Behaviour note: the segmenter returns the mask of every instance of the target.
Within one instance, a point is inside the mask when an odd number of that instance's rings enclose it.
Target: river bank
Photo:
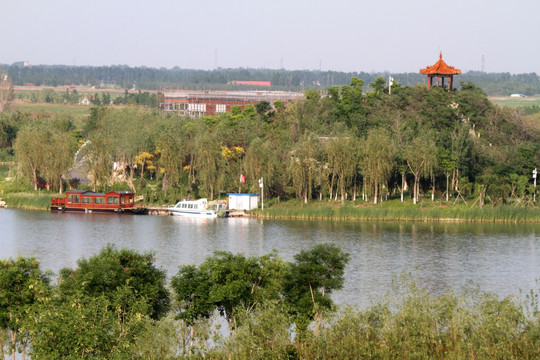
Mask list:
[[[252,217],[272,219],[328,220],[363,221],[412,221],[435,222],[477,222],[540,223],[540,207],[522,207],[514,205],[506,205],[474,207],[464,204],[455,204],[451,202],[435,201],[424,201],[419,204],[403,203],[397,199],[384,202],[376,205],[363,202],[347,202],[342,205],[338,202],[320,201],[315,201],[308,204],[295,200],[275,204],[262,210],[258,210],[252,213]]]
[[[450,202],[425,200],[415,205],[395,199],[376,204],[366,203],[361,201],[341,203],[332,201],[313,201],[307,204],[297,200],[291,200],[282,202],[272,201],[263,208],[247,213],[246,217],[270,219],[330,220],[347,221],[408,221],[431,222],[467,222],[540,223],[540,206],[518,206],[509,204],[494,206],[474,207],[464,204],[454,204]],[[42,193],[37,194],[27,193],[8,193],[1,200],[6,203],[6,207],[39,210],[50,210],[50,198],[58,194]]]

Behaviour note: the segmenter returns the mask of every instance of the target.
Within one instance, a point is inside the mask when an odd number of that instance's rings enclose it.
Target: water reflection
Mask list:
[[[0,210],[0,257],[27,256],[35,255],[41,262],[43,267],[57,272],[62,267],[75,265],[78,258],[92,256],[109,243],[141,251],[155,251],[158,265],[166,270],[169,276],[174,275],[182,264],[199,264],[217,250],[240,252],[250,256],[266,254],[275,249],[284,260],[292,260],[295,254],[320,242],[332,242],[351,254],[351,261],[347,267],[345,288],[335,295],[338,302],[367,305],[370,298],[377,298],[388,291],[394,277],[404,271],[413,273],[414,280],[434,294],[440,294],[448,290],[458,291],[471,281],[485,290],[493,291],[501,295],[517,294],[520,289],[528,290],[538,287],[534,280],[540,277],[540,224],[492,224],[373,222],[279,221],[247,219],[219,219],[147,216],[124,216],[93,214],[52,214],[47,212],[15,210]]]

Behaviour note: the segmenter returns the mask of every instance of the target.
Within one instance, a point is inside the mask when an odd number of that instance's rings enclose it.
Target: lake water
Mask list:
[[[343,289],[333,296],[337,303],[365,306],[390,290],[392,279],[403,271],[412,273],[413,280],[436,296],[450,289],[458,291],[471,282],[485,291],[491,291],[503,296],[540,288],[540,284],[535,280],[540,278],[540,224],[482,224],[378,222],[350,222],[238,219],[200,219],[163,216],[127,216],[91,214],[68,214],[9,209],[1,209],[0,214],[0,258],[23,256],[36,256],[44,269],[49,269],[56,273],[63,267],[74,267],[78,259],[94,255],[109,243],[119,248],[128,248],[140,251],[153,250],[156,254],[156,264],[167,271],[169,277],[176,274],[179,265],[201,263],[216,250],[240,252],[250,256],[267,254],[275,248],[284,260],[292,261],[295,254],[318,243],[325,242],[336,244],[351,255],[351,260],[346,269],[346,281]]]

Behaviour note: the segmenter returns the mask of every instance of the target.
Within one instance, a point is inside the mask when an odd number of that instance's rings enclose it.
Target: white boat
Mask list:
[[[183,200],[179,202],[173,207],[167,209],[171,215],[179,216],[212,217],[217,217],[217,210],[215,207],[211,207],[206,198],[195,200]]]

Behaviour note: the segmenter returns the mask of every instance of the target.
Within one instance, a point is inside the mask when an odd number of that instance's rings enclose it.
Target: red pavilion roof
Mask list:
[[[442,60],[442,53],[441,51],[439,61],[438,61],[433,65],[420,70],[421,75],[422,74],[431,75],[435,74],[446,75],[450,75],[461,74],[461,70],[448,65]]]

